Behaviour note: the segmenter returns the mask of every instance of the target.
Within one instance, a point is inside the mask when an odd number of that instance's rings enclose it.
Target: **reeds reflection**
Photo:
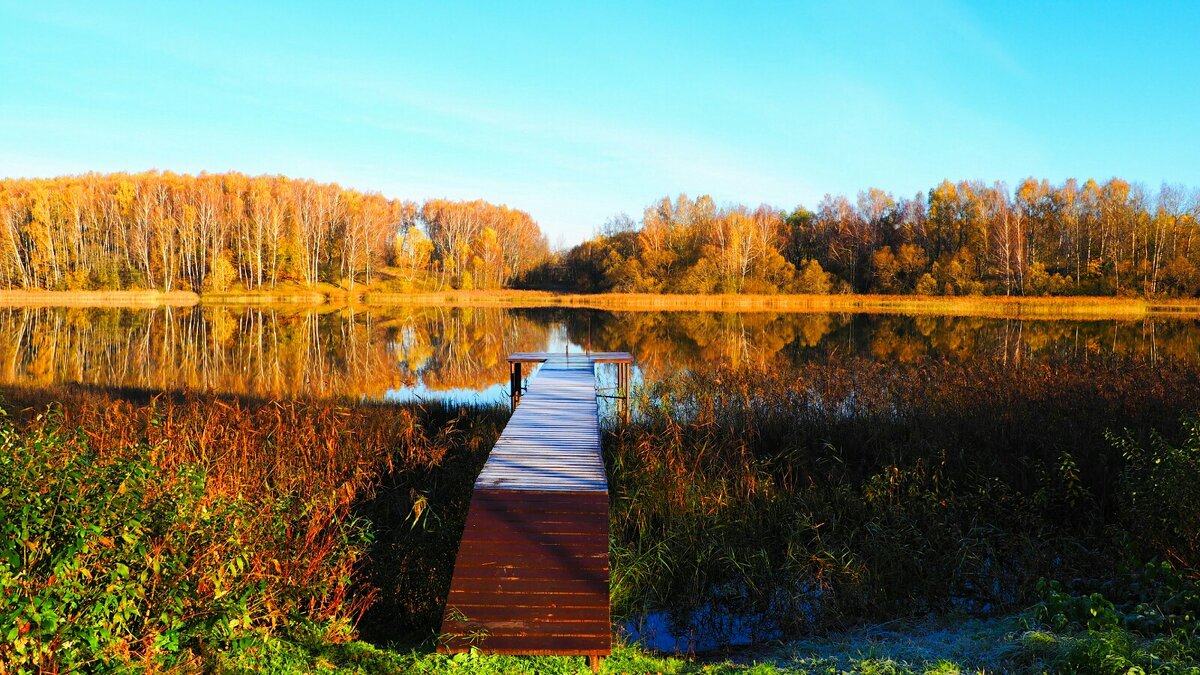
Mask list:
[[[1200,322],[1192,320],[1058,321],[946,317],[830,314],[667,312],[611,312],[591,310],[421,307],[399,309],[203,307],[177,309],[0,308],[0,383],[41,386],[65,383],[158,390],[193,390],[253,396],[290,396],[382,399],[420,392],[421,396],[502,400],[508,373],[505,356],[514,351],[626,350],[635,354],[643,376],[651,381],[681,369],[700,371],[714,366],[759,368],[853,354],[881,361],[909,363],[933,357],[962,363],[982,359],[1019,366],[1053,358],[1135,357],[1143,363],[1200,361]]]

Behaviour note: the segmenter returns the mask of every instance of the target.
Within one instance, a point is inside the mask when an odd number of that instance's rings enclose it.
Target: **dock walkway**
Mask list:
[[[595,369],[596,362],[618,363],[625,374],[632,359],[627,353],[572,354],[514,354],[508,359],[514,366],[513,413],[476,482],[443,619],[439,649],[449,653],[477,648],[490,653],[540,655],[588,655],[594,668],[612,650],[609,602],[608,487],[601,453]],[[521,363],[542,363],[527,392],[521,395]]]

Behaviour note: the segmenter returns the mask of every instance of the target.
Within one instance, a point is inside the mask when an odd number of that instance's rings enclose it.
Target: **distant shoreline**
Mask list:
[[[427,305],[521,307],[559,307],[630,311],[721,311],[866,313],[1031,318],[1139,318],[1148,316],[1200,318],[1200,299],[1149,300],[1137,298],[1083,297],[930,296],[842,294],[818,295],[787,294],[767,295],[732,294],[692,295],[625,293],[582,294],[539,291],[460,291],[403,294],[367,293],[366,304],[373,306],[406,305]]]
[[[124,290],[95,290],[61,291],[12,289],[0,290],[0,307],[82,307],[149,308],[165,306],[192,306],[200,303],[200,295],[190,291]]]
[[[186,307],[198,305],[281,305],[296,306],[347,305],[368,307],[429,306],[520,308],[555,307],[624,311],[817,312],[964,316],[1008,318],[1136,318],[1151,317],[1200,318],[1200,299],[1148,299],[1081,296],[1049,297],[873,295],[849,294],[813,295],[780,294],[774,295],[725,294],[699,295],[624,293],[583,294],[530,290],[462,291],[396,293],[366,289],[352,294],[343,290],[286,288],[263,291],[199,294],[189,291],[125,290],[115,291],[0,290],[0,307],[62,307],[121,308]]]

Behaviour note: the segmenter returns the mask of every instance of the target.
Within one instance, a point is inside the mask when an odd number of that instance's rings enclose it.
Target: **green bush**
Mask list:
[[[214,652],[237,649],[266,630],[282,630],[293,624],[331,619],[338,606],[329,600],[344,597],[350,582],[346,573],[367,544],[366,530],[353,520],[332,521],[326,527],[338,530],[319,575],[300,584],[291,569],[300,561],[287,559],[295,533],[310,532],[312,506],[285,495],[250,501],[238,495],[209,495],[204,471],[189,463],[165,469],[158,460],[164,448],[138,445],[101,454],[90,449],[81,431],[64,429],[53,416],[19,431],[6,419],[0,419],[0,660],[16,672],[111,668],[132,663],[171,665],[207,660]]]
[[[1060,582],[1043,580],[1038,583],[1038,592],[1043,598],[1032,610],[1033,618],[1041,623],[1057,630],[1063,630],[1069,628],[1083,628],[1093,631],[1108,629],[1118,625],[1120,617],[1114,604],[1099,593],[1093,593],[1086,595],[1074,595],[1065,591]]]
[[[1043,579],[1037,584],[1041,599],[1028,613],[1029,620],[1038,628],[1023,636],[1023,656],[1038,659],[1041,665],[1057,672],[1197,672],[1200,650],[1200,593],[1195,582],[1180,575],[1168,562],[1157,562],[1129,568],[1121,574],[1100,583],[1097,590],[1086,590],[1087,581],[1075,581],[1068,584]]]
[[[1142,556],[1168,559],[1195,577],[1200,573],[1200,479],[1200,417],[1188,417],[1182,423],[1183,431],[1181,443],[1171,443],[1159,432],[1151,432],[1148,442],[1139,442],[1129,430],[1121,434],[1109,434],[1109,440],[1121,453],[1126,465],[1122,475],[1123,501],[1122,512]]]

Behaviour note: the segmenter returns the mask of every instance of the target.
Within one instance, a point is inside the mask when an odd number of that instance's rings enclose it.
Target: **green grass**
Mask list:
[[[634,644],[616,644],[612,655],[603,661],[601,672],[727,675],[955,675],[971,673],[1200,673],[1197,649],[1180,636],[1149,638],[1119,629],[1100,631],[1054,631],[1031,626],[1028,613],[1001,619],[903,623],[864,627],[786,643],[721,654],[686,656],[653,654]],[[564,674],[591,673],[583,657],[523,657],[464,653],[452,655],[434,653],[428,646],[381,648],[359,641],[331,642],[316,633],[293,640],[270,636],[235,653],[226,653],[213,666],[221,673],[394,673]]]
[[[592,673],[583,657],[525,657],[463,653],[452,655],[438,654],[425,649],[398,651],[380,649],[360,641],[333,645],[311,642],[306,644],[269,639],[223,660],[217,666],[222,672],[241,673],[273,672],[282,673],[420,673],[568,675]],[[778,654],[765,654],[759,657],[725,658],[691,658],[651,654],[633,645],[620,645],[602,662],[601,673],[643,673],[729,675],[791,675],[861,673],[972,673],[945,659],[925,662],[897,660],[888,656],[809,656]]]

